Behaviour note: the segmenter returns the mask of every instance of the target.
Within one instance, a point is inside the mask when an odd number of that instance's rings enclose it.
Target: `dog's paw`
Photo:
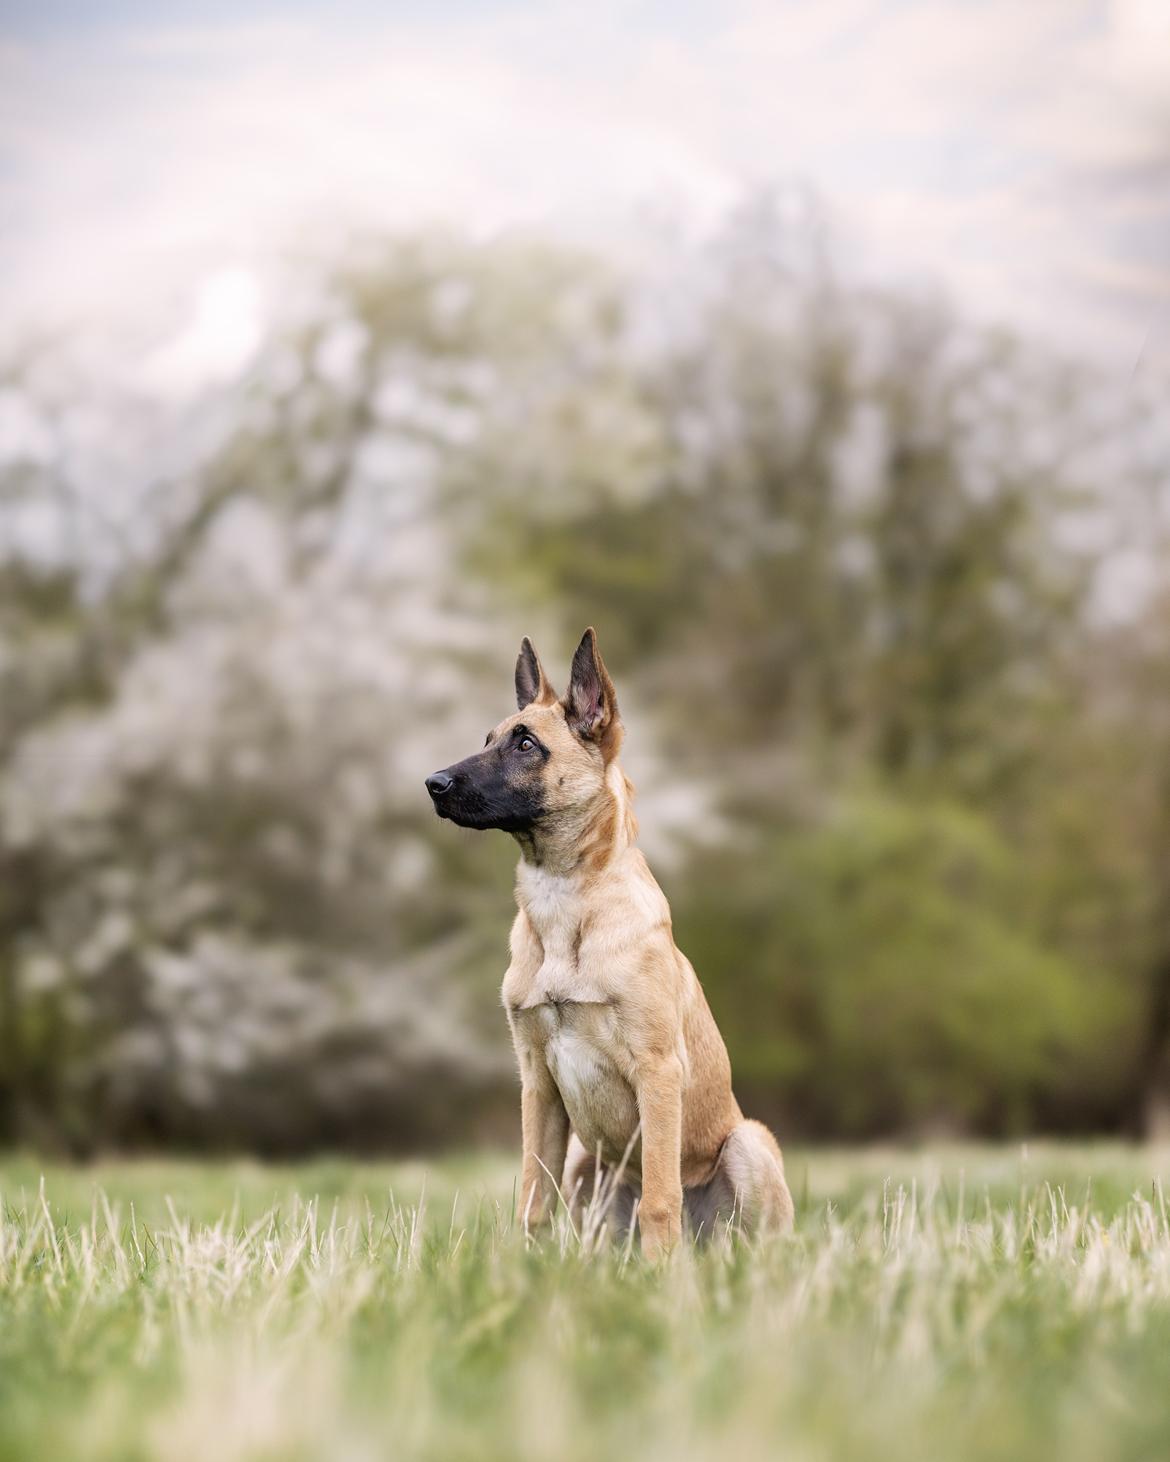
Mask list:
[[[639,1225],[643,1255],[649,1259],[658,1259],[666,1256],[676,1248],[682,1237],[681,1213],[667,1212],[649,1213],[642,1209],[639,1213]]]

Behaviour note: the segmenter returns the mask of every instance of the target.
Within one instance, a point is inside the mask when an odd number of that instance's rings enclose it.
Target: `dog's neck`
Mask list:
[[[637,825],[631,805],[633,788],[615,760],[607,769],[605,781],[596,797],[571,813],[560,813],[552,823],[539,823],[530,830],[513,834],[521,850],[521,873],[526,866],[563,878],[596,874],[636,840]]]

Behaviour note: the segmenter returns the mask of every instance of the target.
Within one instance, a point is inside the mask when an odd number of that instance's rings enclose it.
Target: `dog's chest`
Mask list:
[[[522,989],[514,990],[514,1003],[524,1007],[587,1002],[604,1002],[606,996],[582,961],[583,932],[587,913],[584,902],[575,880],[546,872],[538,868],[526,868],[521,878],[521,890],[528,920],[540,943],[541,961],[538,967],[529,973]]]
[[[638,1118],[636,1098],[619,1065],[618,1017],[611,1006],[580,1002],[548,1002],[523,1012],[521,1017],[562,1098],[573,1129],[587,1148],[600,1151],[608,1161],[620,1161],[637,1132]],[[630,1155],[631,1171],[638,1171],[637,1149]]]
[[[563,1020],[549,1035],[544,1049],[547,1066],[559,1091],[574,1132],[590,1151],[600,1150],[604,1159],[615,1163],[625,1158],[634,1174],[640,1166],[636,1140],[638,1112],[635,1094],[613,1060],[609,1045],[595,1028],[599,1016],[595,1008],[577,1006],[569,1019]]]
[[[505,994],[518,1040],[544,1063],[558,1088],[575,1132],[590,1150],[600,1146],[610,1160],[620,1160],[637,1127],[636,1098],[622,1071],[620,1023],[612,992],[606,986],[603,972],[582,955],[582,932],[587,912],[571,881],[528,869],[521,886],[526,914],[542,948],[540,964],[507,985]]]

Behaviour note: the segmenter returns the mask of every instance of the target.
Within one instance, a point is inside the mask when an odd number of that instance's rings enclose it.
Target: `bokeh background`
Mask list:
[[[607,0],[587,7],[446,0],[436,5],[7,2],[0,41],[0,1141],[74,1154],[133,1147],[293,1153],[328,1148],[394,1151],[512,1140],[516,1083],[499,1001],[514,846],[437,823],[421,785],[425,773],[471,751],[511,705],[511,665],[524,632],[560,679],[583,625],[596,624],[624,709],[645,844],[730,1047],[742,1103],[788,1138],[1154,1131],[1170,1117],[1170,11],[1161,0],[831,0],[763,5]]]

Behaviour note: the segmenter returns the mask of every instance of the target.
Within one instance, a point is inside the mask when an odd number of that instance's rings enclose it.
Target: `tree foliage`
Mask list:
[[[847,284],[815,229],[779,225],[765,204],[744,214],[714,249],[651,277],[566,251],[510,240],[480,246],[437,235],[354,252],[310,293],[248,380],[222,398],[185,407],[192,452],[153,482],[90,482],[61,441],[77,389],[42,363],[12,371],[4,392],[44,428],[0,468],[0,1133],[72,1146],[169,1140],[270,1148],[462,1138],[509,1106],[512,1073],[494,1002],[504,959],[510,848],[435,824],[420,788],[424,773],[473,747],[507,704],[510,662],[520,631],[543,632],[546,664],[592,621],[618,679],[652,854],[661,854],[680,939],[706,981],[744,1092],[791,1131],[854,1135],[947,1126],[984,1131],[1133,1124],[1148,1116],[1170,1034],[1165,600],[1135,601],[1122,632],[1097,611],[1097,585],[1140,492],[1165,481],[1163,445],[1137,405],[1099,451],[1099,385],[1002,338],[967,328],[938,303]],[[1141,437],[1140,474],[1122,448]],[[1158,534],[1142,545],[1162,573]]]

